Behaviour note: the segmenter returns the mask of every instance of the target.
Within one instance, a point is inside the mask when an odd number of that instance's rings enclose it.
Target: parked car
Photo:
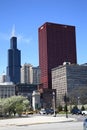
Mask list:
[[[41,115],[46,114],[46,110],[45,109],[41,109],[39,112],[39,114],[43,114]]]
[[[22,112],[23,115],[27,115],[34,114],[34,112],[32,111],[26,111]]]
[[[85,111],[82,111],[82,115],[87,115],[87,110],[83,110]]]
[[[50,108],[46,109],[44,110],[46,110],[46,114],[54,114],[54,110],[52,109],[48,109]]]
[[[76,115],[82,114],[82,111],[79,109],[75,108],[71,110],[72,115],[73,114],[78,114]]]
[[[33,111],[29,111],[25,113],[28,115],[33,114],[35,113]]]
[[[83,130],[87,130],[87,118],[86,118],[83,123]]]

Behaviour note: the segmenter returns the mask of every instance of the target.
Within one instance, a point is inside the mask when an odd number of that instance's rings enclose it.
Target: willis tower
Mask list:
[[[14,34],[11,35],[13,35],[10,40],[10,49],[8,49],[8,61],[7,72],[7,76],[11,77],[10,78],[10,81],[16,84],[19,83],[20,83],[20,75],[21,61],[21,51],[17,49],[17,37],[14,36]]]

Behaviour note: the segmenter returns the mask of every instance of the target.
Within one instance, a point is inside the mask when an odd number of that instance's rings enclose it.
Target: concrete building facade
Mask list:
[[[32,84],[33,82],[33,72],[32,67],[34,67],[30,64],[24,63],[26,64],[22,65],[21,70],[21,83],[27,83],[30,84],[28,83]]]
[[[39,66],[35,67],[33,67],[33,65],[25,63],[26,64],[22,65],[21,70],[21,83],[35,84],[40,84],[40,70]]]
[[[3,83],[0,83],[0,98],[5,98],[10,97],[15,95],[15,85],[11,83],[5,83],[7,82]]]
[[[40,74],[41,74],[39,66],[38,67],[34,67],[32,68],[33,70],[33,84],[40,84]]]
[[[10,82],[10,77],[8,76],[4,73],[1,75],[0,76],[0,83],[9,82]]]
[[[57,107],[60,103],[61,104],[63,105],[64,103],[64,99],[65,93],[68,94],[69,98],[70,96],[70,92],[74,90],[74,88],[77,88],[87,86],[87,66],[82,65],[70,64],[64,64],[64,65],[57,67],[53,69],[52,70],[52,88],[55,89],[56,89],[56,101]],[[76,95],[77,97],[78,98],[79,93]]]
[[[17,84],[15,88],[16,88],[15,91],[16,95],[21,95],[29,99],[31,107],[32,105],[32,95],[33,91],[34,91],[38,90],[38,86],[34,84],[20,83],[21,84]]]

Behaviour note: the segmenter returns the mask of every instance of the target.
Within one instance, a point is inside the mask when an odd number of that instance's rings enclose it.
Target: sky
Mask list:
[[[76,38],[77,58],[77,62],[78,64],[82,64],[87,62],[87,0],[0,0],[0,74],[3,74],[1,73],[6,72],[6,68],[8,64],[7,61],[8,54],[8,50],[10,47],[10,39],[12,35],[13,30],[15,30],[15,36],[17,36],[17,47],[20,51],[21,49],[21,65],[23,65],[25,63],[29,63],[33,65],[34,66],[38,66],[39,64],[39,59],[38,40],[38,28],[46,22],[51,22],[60,24],[71,25],[76,27]]]

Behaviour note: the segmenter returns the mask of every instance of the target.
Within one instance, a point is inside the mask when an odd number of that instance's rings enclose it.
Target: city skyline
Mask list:
[[[12,29],[14,35],[13,25],[15,25],[15,35],[18,39],[18,49],[21,50],[21,64],[27,63],[31,63],[32,65],[37,66],[39,65],[39,61],[38,44],[38,28],[43,24],[46,22],[51,22],[55,23],[62,24],[72,25],[76,27],[76,38],[77,58],[77,63],[80,64],[86,63],[87,59],[86,50],[87,44],[86,46],[87,41],[86,37],[87,31],[87,21],[86,14],[87,10],[86,6],[87,2],[86,0],[82,1],[76,0],[78,1],[72,0],[74,1],[66,0],[50,0],[24,0],[10,0],[5,4],[6,1],[5,0],[1,0],[0,3],[0,20],[1,18],[0,25],[0,56],[1,54],[0,63],[0,74],[2,74],[4,70],[6,73],[7,61],[7,51],[9,48],[10,39],[12,34]]]

